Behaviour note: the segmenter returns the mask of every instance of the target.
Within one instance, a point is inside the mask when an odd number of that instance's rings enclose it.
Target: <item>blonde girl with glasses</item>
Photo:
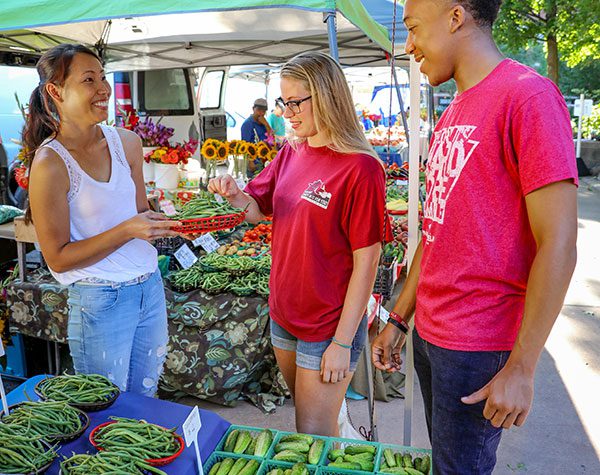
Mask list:
[[[381,163],[365,138],[355,114],[351,94],[339,64],[325,53],[307,52],[297,56],[284,65],[281,71],[281,102],[293,133],[274,161],[242,191],[228,175],[212,179],[208,189],[225,197],[235,206],[248,207],[247,221],[256,222],[268,215],[273,215],[272,267],[270,285],[271,339],[277,360],[295,402],[297,431],[332,436],[338,436],[337,418],[344,396],[365,343],[367,328],[365,309],[373,287],[383,236],[385,208],[385,177]]]

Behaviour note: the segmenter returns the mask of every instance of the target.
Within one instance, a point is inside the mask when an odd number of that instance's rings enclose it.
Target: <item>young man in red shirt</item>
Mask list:
[[[415,365],[423,396],[429,433],[433,449],[434,474],[492,473],[502,429],[523,425],[533,402],[535,366],[562,305],[576,261],[577,210],[576,197],[577,173],[569,116],[563,97],[554,84],[531,69],[501,55],[491,36],[501,0],[406,0],[403,20],[409,32],[405,50],[420,62],[420,69],[434,86],[454,78],[459,93],[442,116],[432,137],[427,168],[427,199],[424,211],[423,238],[417,249],[411,270],[388,324],[373,343],[373,362],[380,370],[395,371],[400,368],[400,354],[410,318],[415,311]]]

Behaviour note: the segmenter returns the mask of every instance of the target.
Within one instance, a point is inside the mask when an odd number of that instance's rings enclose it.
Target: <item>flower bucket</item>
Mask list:
[[[151,182],[155,180],[155,171],[154,167],[155,163],[151,161],[151,162],[147,163],[145,159],[143,162],[143,174],[144,182],[147,183]],[[150,154],[155,151],[157,147],[143,147],[143,156],[146,157],[146,155]]]
[[[164,189],[174,189],[178,187],[179,179],[179,170],[177,165],[171,164],[162,164],[156,163],[154,166],[155,179],[156,187]]]

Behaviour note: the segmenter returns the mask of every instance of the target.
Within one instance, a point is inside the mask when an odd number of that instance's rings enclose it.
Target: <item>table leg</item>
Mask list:
[[[47,350],[48,370],[48,374],[54,374],[53,367],[52,358],[52,354],[51,345],[50,341],[46,341]]]
[[[26,243],[17,241],[17,246],[18,259],[19,273],[19,278],[21,282],[25,282],[26,278],[27,271],[26,262]]]

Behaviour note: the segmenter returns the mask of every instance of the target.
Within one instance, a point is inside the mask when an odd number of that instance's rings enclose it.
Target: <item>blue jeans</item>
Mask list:
[[[510,354],[510,351],[487,351],[473,352],[449,350],[434,345],[422,339],[415,329],[413,333],[414,353],[414,365],[418,376],[424,403],[428,430],[433,452],[433,471],[434,475],[457,474],[491,474],[496,462],[496,453],[503,429],[493,427],[490,421],[484,418],[483,413],[485,401],[472,405],[467,405],[461,402],[461,397],[469,395],[485,386],[505,364]]]
[[[165,295],[160,273],[157,269],[146,281],[130,285],[119,284],[103,285],[95,285],[76,283],[69,286],[69,302],[68,341],[76,372],[101,374],[107,377],[122,390],[150,396],[155,394],[165,358],[168,339],[168,334]]]
[[[283,350],[296,352],[296,365],[303,368],[320,372],[322,356],[332,342],[332,338],[319,342],[306,342],[295,337],[278,324],[272,319],[270,319],[270,329],[272,345],[277,348]],[[350,358],[349,372],[355,372],[359,358],[364,348],[368,329],[368,320],[366,316],[361,320],[352,342]]]

